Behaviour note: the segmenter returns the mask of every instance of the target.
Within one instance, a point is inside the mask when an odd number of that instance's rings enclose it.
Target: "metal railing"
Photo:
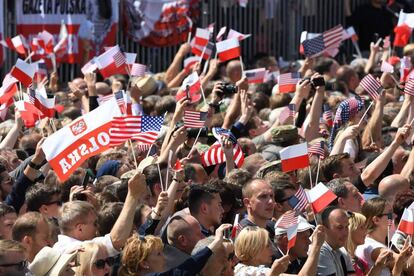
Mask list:
[[[252,37],[241,42],[244,61],[248,63],[257,52],[265,52],[277,57],[281,56],[286,60],[299,59],[299,42],[302,29],[311,32],[321,32],[338,24],[345,25],[344,0],[250,0],[246,8],[242,8],[235,4],[226,6],[227,3],[236,1],[216,0],[201,0],[202,16],[198,25],[205,27],[211,22],[216,22],[216,32],[222,26],[227,26],[245,34],[251,33]],[[122,29],[119,29],[117,40],[124,50],[128,52],[136,52],[138,56],[138,62],[145,64],[154,72],[164,71],[171,62],[179,46],[160,48],[151,48],[143,47],[129,38]],[[15,35],[14,1],[5,0],[5,36]],[[59,73],[62,80],[67,81],[79,75],[79,66],[65,64],[60,67]],[[6,50],[6,60],[2,73],[7,72],[15,62],[17,56]],[[350,0],[352,9],[362,4],[370,0]],[[352,51],[352,44],[346,41],[345,46],[348,52]],[[122,17],[119,26],[123,26]],[[120,11],[122,15],[122,2]]]

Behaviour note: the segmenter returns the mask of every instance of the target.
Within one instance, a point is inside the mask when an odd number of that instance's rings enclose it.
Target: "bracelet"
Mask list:
[[[29,161],[28,166],[36,170],[38,170],[43,166],[41,164],[39,165],[36,164],[31,161]]]

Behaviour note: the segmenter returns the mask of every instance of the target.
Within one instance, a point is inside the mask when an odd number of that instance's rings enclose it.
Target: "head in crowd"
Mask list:
[[[350,213],[349,220],[349,233],[347,242],[345,247],[347,251],[351,256],[355,256],[355,251],[358,245],[360,245],[364,244],[367,231],[366,224],[366,220],[365,216],[359,213]]]
[[[29,272],[27,259],[26,256],[26,251],[23,245],[19,242],[12,240],[0,240],[0,274],[3,275],[12,275],[10,276],[24,275]]]
[[[100,243],[94,242],[89,242],[82,245],[82,249],[78,251],[79,266],[74,268],[76,275],[80,275],[93,276],[95,275],[100,276],[104,276],[111,275],[112,271],[112,267],[115,262],[115,257],[109,257],[105,246]]]
[[[26,197],[27,211],[39,212],[47,217],[53,217],[57,218],[60,217],[60,209],[62,205],[61,194],[60,186],[55,185],[39,184],[31,187],[26,193]]]
[[[98,221],[97,214],[94,207],[91,203],[84,201],[73,201],[65,203],[62,207],[62,214],[59,220],[59,224],[60,228],[62,234],[69,236],[81,241],[89,240],[93,239],[96,235],[98,225]]]
[[[204,237],[201,231],[200,225],[196,219],[190,215],[186,215],[184,216],[178,216],[173,218],[167,227],[167,234],[168,244],[190,255],[195,246],[199,240],[203,239]]]
[[[331,204],[339,207],[345,210],[353,212],[361,212],[362,202],[363,198],[356,187],[346,178],[337,178],[328,182],[326,186],[337,196],[336,200],[331,203]]]
[[[259,227],[253,226],[247,226],[240,232],[236,240],[235,245],[235,253],[237,257],[241,263],[253,266],[265,265],[267,266],[271,264],[272,260],[272,251],[269,238],[268,232],[264,229]]]
[[[51,246],[52,244],[50,240],[51,230],[48,222],[46,218],[41,214],[37,212],[28,212],[18,218],[13,226],[12,230],[12,234],[13,240],[19,241],[26,249],[28,260],[31,262],[39,251],[46,246]]]
[[[381,180],[378,186],[378,194],[392,204],[393,204],[396,194],[400,192],[408,192],[410,189],[410,185],[407,179],[407,178],[404,177],[398,174],[394,174],[386,177]]]
[[[243,194],[243,202],[246,207],[248,214],[248,219],[260,226],[265,225],[266,221],[272,218],[274,210],[274,194],[271,185],[267,181],[260,179],[253,179],[246,183],[242,190]]]
[[[17,218],[17,216],[16,212],[14,208],[4,203],[0,203],[0,239],[12,239],[12,228]]]
[[[323,173],[326,180],[329,181],[335,178],[343,178],[348,177],[353,184],[357,179],[360,175],[360,171],[356,167],[354,161],[350,157],[348,153],[343,153],[341,154],[331,155],[324,160],[321,170]]]
[[[271,181],[270,184],[272,185],[274,196],[275,205],[274,206],[274,218],[278,218],[284,213],[292,209],[291,200],[296,192],[295,186],[289,181],[285,181],[281,180],[282,181]]]
[[[349,227],[348,216],[346,211],[338,207],[328,206],[330,207],[325,208],[320,215],[321,222],[325,226],[326,230],[326,241],[333,250],[336,250],[346,245],[347,240],[349,232],[348,227]]]
[[[366,226],[368,234],[375,233],[379,237],[384,240],[387,235],[388,228],[387,227],[387,220],[389,219],[393,220],[393,214],[392,205],[386,201],[387,200],[381,197],[376,197],[365,201],[362,207],[361,212],[366,218]]]
[[[50,276],[54,275],[65,276],[72,276],[76,274],[73,268],[80,264],[77,263],[78,252],[64,253],[62,254],[57,250],[47,246],[42,248],[36,256],[29,266],[30,271],[35,275],[41,275]]]
[[[133,234],[128,240],[123,250],[123,254],[121,258],[121,262],[120,269],[118,274],[119,276],[140,275],[144,275],[148,273],[155,272],[160,272],[164,271],[165,267],[165,259],[163,253],[163,244],[160,238],[149,235],[150,236],[138,236],[137,234]]]
[[[201,186],[197,185],[193,185],[190,189],[188,199],[189,208],[191,215],[195,217],[204,228],[208,229],[218,226],[221,222],[224,210],[223,210],[221,198],[219,192],[219,190],[210,184]]]

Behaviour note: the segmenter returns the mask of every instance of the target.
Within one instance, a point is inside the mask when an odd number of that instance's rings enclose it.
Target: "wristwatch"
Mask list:
[[[44,165],[40,164],[39,165],[34,163],[31,161],[30,160],[28,165],[30,165],[28,166],[36,170],[38,170]]]

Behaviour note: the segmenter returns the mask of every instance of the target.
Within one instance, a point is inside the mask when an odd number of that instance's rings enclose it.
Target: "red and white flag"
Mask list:
[[[44,152],[47,160],[57,175],[61,182],[65,181],[79,166],[91,157],[100,153],[108,149],[110,145],[110,139],[109,130],[112,124],[112,118],[122,115],[114,98],[106,102],[97,108],[77,119],[68,125],[57,131],[46,139],[42,146]]]
[[[29,87],[32,83],[33,78],[36,70],[36,65],[27,63],[20,59],[18,59],[15,65],[12,69],[10,73],[11,75],[12,76],[22,83],[24,86]]]
[[[407,83],[405,85],[404,89],[404,93],[414,96],[414,79],[408,79]]]
[[[121,74],[125,68],[124,68],[126,60],[124,55],[122,53],[118,45],[109,49],[105,52],[99,56],[95,58],[95,62],[103,78],[107,78],[113,75],[117,74]]]
[[[27,45],[23,36],[22,35],[18,35],[12,38],[6,38],[1,44],[6,47],[17,52],[18,54],[22,55],[26,55],[26,51]]]
[[[250,37],[252,35],[250,34],[243,34],[236,31],[232,29],[230,29],[228,35],[227,34],[227,39],[235,38],[239,40],[240,41]]]
[[[67,52],[69,47],[68,46],[68,38],[69,36],[67,28],[65,23],[62,21],[58,39],[59,39],[58,43],[54,46],[53,51],[56,55],[56,58],[61,59]]]
[[[50,118],[53,118],[55,114],[55,97],[51,98],[45,98],[38,92],[30,88],[29,92],[30,102],[41,112],[43,116]]]
[[[234,221],[232,228],[231,237],[233,240],[236,238],[237,234],[239,231],[241,227],[240,228],[239,221],[239,215],[238,212],[235,216]]]
[[[398,230],[408,235],[413,235],[414,233],[414,213],[412,209],[405,208],[399,224],[398,226]]]
[[[355,31],[354,27],[350,26],[352,27],[348,27],[347,29],[343,30],[343,35],[342,39],[345,40],[351,38],[351,40],[355,42],[358,41],[358,37]]]
[[[224,62],[232,59],[239,58],[241,54],[240,49],[240,47],[238,39],[232,38],[233,39],[228,39],[217,43],[216,46],[218,55],[220,62]]]
[[[384,60],[383,60],[381,64],[381,71],[384,72],[388,73],[392,73],[394,72],[394,68],[391,64]]]
[[[365,91],[367,91],[373,100],[377,100],[379,96],[383,89],[380,82],[374,78],[371,74],[368,74],[361,80],[360,85]]]
[[[195,38],[195,44],[201,46],[201,47],[205,47],[208,43],[210,39],[210,32],[208,29],[198,28],[196,29]]]
[[[94,58],[89,61],[81,68],[81,72],[85,75],[88,73],[90,73],[94,72],[97,68],[97,63],[96,65],[95,60]]]
[[[37,35],[39,45],[45,52],[45,53],[49,54],[53,53],[54,47],[54,38],[52,34],[45,30],[42,31],[42,32]]]
[[[316,214],[320,212],[329,205],[332,201],[336,199],[337,197],[332,191],[323,184],[319,183],[314,187],[310,190],[304,192],[307,194],[309,202],[310,202],[314,212]]]
[[[132,64],[132,65],[130,73],[132,77],[140,77],[145,76],[146,68],[146,66],[142,64],[136,63]]]
[[[248,83],[263,83],[266,73],[266,68],[260,68],[256,69],[248,70],[244,71],[246,77],[248,81]]]
[[[198,102],[201,98],[201,94],[200,92],[201,88],[201,84],[200,79],[197,73],[198,72],[194,72],[191,74],[185,79],[184,80],[182,84],[181,89],[182,92],[177,94],[176,98],[178,100],[184,97],[186,97],[190,99],[191,103],[193,103]]]
[[[295,92],[296,90],[296,85],[300,80],[300,74],[297,72],[293,72],[295,73],[289,73],[281,74],[278,79],[278,85],[279,93],[286,93]]]
[[[201,60],[200,59],[200,58],[196,56],[192,56],[187,58],[184,60],[184,69],[188,72],[190,72],[193,65],[194,65]]]
[[[296,225],[293,225],[287,229],[287,236],[288,240],[287,249],[288,250],[294,247],[295,246],[297,234],[298,224],[294,224]]]
[[[8,102],[14,95],[18,90],[17,83],[19,81],[9,74],[7,74],[4,79],[0,88],[0,104],[4,104]]]
[[[201,57],[205,60],[207,60],[211,57],[213,49],[214,49],[214,44],[210,42],[208,42],[208,44],[204,47],[194,44],[192,44],[191,52],[195,55],[199,57]]]
[[[301,143],[303,144],[299,144],[291,146],[285,148],[280,151],[280,154],[282,169],[283,172],[287,172],[303,168],[309,166],[309,161],[307,143]]]
[[[223,38],[226,32],[227,28],[227,27],[224,26],[223,28],[222,26],[218,33],[216,37],[216,41],[218,42],[222,41]]]
[[[36,65],[36,69],[34,78],[35,82],[39,83],[40,82],[47,78],[48,74],[47,66],[44,60],[42,59],[38,61],[33,63],[34,64]]]

